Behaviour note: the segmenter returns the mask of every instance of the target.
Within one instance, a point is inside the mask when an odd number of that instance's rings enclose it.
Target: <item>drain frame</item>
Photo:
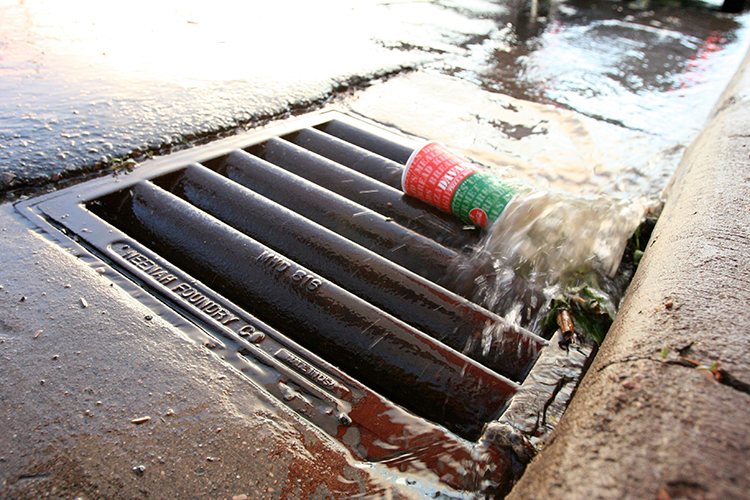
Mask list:
[[[15,203],[15,209],[59,244],[85,256],[91,265],[101,269],[123,289],[147,305],[152,298],[168,308],[164,318],[232,365],[257,385],[318,427],[362,460],[382,462],[403,472],[418,471],[426,466],[448,486],[461,490],[501,491],[506,488],[515,460],[523,461],[531,457],[510,442],[517,436],[527,446],[547,439],[565,408],[578,382],[563,374],[583,374],[596,348],[589,343],[561,348],[559,333],[545,344],[534,365],[521,383],[513,383],[515,394],[497,420],[488,422],[477,442],[471,442],[394,404],[214,291],[88,210],[85,205],[116,191],[176,172],[190,164],[207,162],[266,141],[335,120],[407,144],[411,139],[337,110],[326,110],[265,127],[251,132],[144,162],[130,171],[96,179],[58,191]],[[346,435],[354,423],[371,436],[354,439]],[[446,466],[438,457],[443,450],[451,450],[454,466]],[[200,307],[189,300],[199,294],[212,304],[210,310],[204,301]],[[378,448],[375,443],[386,434],[397,437]],[[374,408],[380,409],[379,418],[364,418]],[[261,349],[257,343],[258,336],[269,342]],[[390,418],[381,417],[390,411]]]

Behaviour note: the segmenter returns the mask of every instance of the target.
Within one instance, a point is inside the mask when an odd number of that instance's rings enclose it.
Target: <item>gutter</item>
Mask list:
[[[686,151],[671,184],[669,197],[612,328],[568,409],[543,451],[534,459],[508,497],[513,500],[543,498],[655,498],[659,500],[682,498],[721,499],[746,498],[750,487],[750,339],[750,103],[750,52],[720,99],[706,126]]]

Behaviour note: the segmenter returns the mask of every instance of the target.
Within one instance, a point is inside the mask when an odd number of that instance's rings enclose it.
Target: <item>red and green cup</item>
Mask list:
[[[465,221],[484,228],[498,218],[511,200],[518,192],[519,185],[511,181],[504,180],[478,166],[467,159],[450,151],[438,141],[429,141],[411,154],[402,177],[402,187],[405,193],[428,203]]]

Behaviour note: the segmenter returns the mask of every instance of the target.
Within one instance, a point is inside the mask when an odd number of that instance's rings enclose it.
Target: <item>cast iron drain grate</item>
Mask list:
[[[54,234],[52,226],[203,329],[201,341],[269,392],[343,444],[362,460],[381,461],[404,472],[429,470],[453,488],[503,492],[512,482],[519,462],[529,458],[529,438],[545,438],[563,412],[592,349],[588,345],[562,351],[556,338],[549,342],[462,298],[460,289],[445,279],[452,264],[481,273],[483,264],[469,258],[465,250],[479,240],[477,230],[400,192],[401,170],[412,149],[406,137],[331,110],[148,162],[126,175],[92,181],[16,205],[19,210]],[[480,339],[493,339],[488,353]]]

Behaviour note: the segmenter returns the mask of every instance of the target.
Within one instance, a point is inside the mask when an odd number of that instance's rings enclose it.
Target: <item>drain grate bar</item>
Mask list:
[[[261,322],[148,250],[131,241],[124,241],[125,236],[114,229],[115,235],[107,253],[157,295],[174,298],[186,310],[222,332],[227,345],[221,342],[206,344],[271,393],[334,437],[339,437],[358,458],[387,463],[399,457],[409,457],[396,465],[400,470],[417,472],[426,466],[437,472],[444,483],[456,488],[465,489],[474,486],[473,476],[466,473],[466,464],[475,463],[472,445],[439,427],[400,408],[300,346],[266,324]],[[500,457],[500,461],[492,464],[500,470],[508,468],[507,457]],[[53,204],[45,207],[52,212],[58,207]],[[231,344],[236,344],[237,354],[232,353]],[[66,220],[69,213],[58,212]]]
[[[333,119],[316,127],[326,133],[395,162],[404,165],[406,164],[412,152],[415,148],[416,144],[409,146],[398,143],[393,140],[384,138],[383,136],[372,133],[338,119]]]
[[[126,196],[126,200],[111,200],[119,209],[114,217],[111,210],[96,211],[117,226],[139,235],[157,252],[262,320],[269,320],[292,336],[294,340],[327,359],[333,360],[347,372],[390,399],[434,421],[441,421],[450,429],[470,439],[476,439],[484,423],[498,416],[518,387],[475,362],[441,345],[426,335],[388,315],[327,280],[206,214],[171,194],[147,182],[140,182]]]
[[[546,341],[516,329],[502,318],[400,267],[370,251],[199,165],[191,165],[175,178],[156,182],[195,206],[279,253],[292,257],[295,261],[436,339],[516,381],[522,381]],[[489,356],[482,355],[481,343],[472,343],[467,347],[467,339],[477,338],[490,331],[502,341],[494,345]]]
[[[273,138],[263,144],[251,149],[251,152],[272,163],[296,174],[392,219],[401,225],[453,248],[461,248],[475,241],[475,232],[464,230],[465,224],[456,218],[415,198],[407,197],[400,191],[342,165],[338,164],[281,139]]]
[[[285,138],[303,148],[379,181],[395,189],[402,190],[401,183],[404,166],[400,164],[330,135],[321,132],[313,128],[307,128]]]
[[[410,270],[415,273],[437,283],[445,279],[451,264],[462,258],[461,254],[417,233],[395,223],[389,218],[283,169],[243,151],[234,151],[225,160],[218,170],[230,179],[335,232]]]

